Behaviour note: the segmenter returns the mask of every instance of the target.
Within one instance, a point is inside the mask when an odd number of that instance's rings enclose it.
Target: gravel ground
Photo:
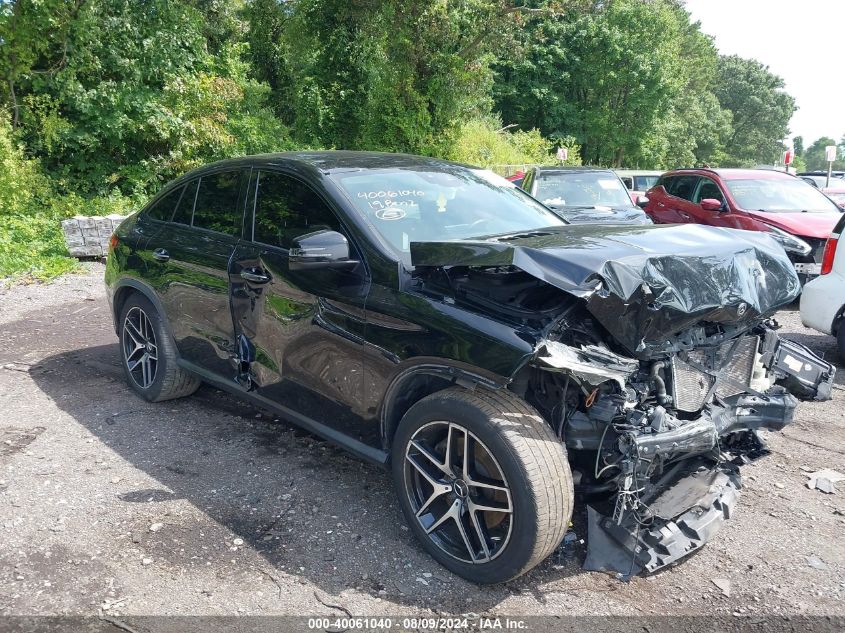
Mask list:
[[[786,334],[835,360],[840,369],[833,401],[801,404],[794,422],[781,433],[768,435],[772,455],[744,468],[745,488],[735,516],[710,544],[678,566],[625,584],[605,574],[582,572],[583,546],[570,558],[554,555],[528,575],[504,586],[478,587],[449,574],[422,551],[406,528],[386,473],[351,457],[323,441],[205,385],[191,398],[151,405],[134,396],[124,384],[98,264],[84,274],[67,276],[49,285],[13,286],[0,293],[0,615],[49,614],[169,615],[300,614],[346,615],[461,613],[601,615],[778,614],[845,615],[845,484],[834,496],[807,489],[804,469],[834,468],[845,473],[845,372],[832,338],[803,328],[794,308],[778,315]],[[583,505],[576,505],[575,527],[583,526]]]

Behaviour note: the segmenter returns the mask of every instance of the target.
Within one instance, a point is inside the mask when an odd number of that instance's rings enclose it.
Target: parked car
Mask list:
[[[507,176],[506,179],[512,183],[517,186],[521,186],[523,180],[526,172],[520,170],[511,175]]]
[[[834,368],[803,346],[778,337],[768,318],[798,295],[799,281],[783,251],[767,235],[712,227],[571,225],[494,173],[431,158],[360,152],[308,152],[257,156],[219,162],[191,172],[170,183],[141,210],[122,223],[111,239],[105,277],[122,366],[129,386],[144,399],[155,402],[191,395],[202,380],[242,397],[391,470],[400,505],[412,532],[435,559],[457,574],[480,584],[507,581],[529,570],[555,550],[567,530],[576,489],[591,495],[587,567],[627,574],[654,571],[700,548],[731,514],[740,486],[737,464],[765,454],[758,429],[780,429],[791,421],[797,398],[829,398]]]
[[[805,286],[802,292],[800,306],[801,319],[805,326],[836,336],[840,355],[845,360],[845,241],[842,236],[845,229],[845,215],[843,215],[828,239],[824,250],[820,275]]]
[[[800,178],[807,182],[821,191],[837,204],[841,209],[845,209],[845,178],[832,176],[828,181],[827,176],[813,175],[804,175]]]
[[[574,223],[652,224],[649,219],[642,210],[634,205],[620,178],[610,169],[572,167],[534,167],[529,169],[523,179],[521,187],[567,221]]]
[[[667,172],[647,194],[646,213],[657,223],[695,223],[771,233],[788,254],[803,282],[819,274],[825,241],[840,217],[840,210],[831,200],[800,178],[776,170],[714,169],[684,169]]]
[[[618,169],[614,171],[621,179],[629,191],[632,200],[636,205],[647,191],[653,187],[663,172],[658,170],[626,170]]]

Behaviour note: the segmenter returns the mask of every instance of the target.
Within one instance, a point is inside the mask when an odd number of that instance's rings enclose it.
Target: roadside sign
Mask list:
[[[794,150],[790,148],[785,151],[783,155],[783,162],[785,165],[789,165],[793,163],[794,157]]]
[[[831,162],[835,161],[837,152],[837,146],[833,145],[825,146],[826,161]]]
[[[568,148],[564,147],[560,147],[557,151],[557,158],[562,161],[566,161],[568,158]]]

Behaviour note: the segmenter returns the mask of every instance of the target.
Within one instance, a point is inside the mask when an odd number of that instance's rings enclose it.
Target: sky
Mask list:
[[[799,2],[780,0],[686,0],[686,6],[693,19],[700,21],[702,31],[712,36],[721,54],[733,54],[755,59],[768,66],[770,71],[784,79],[786,91],[794,97],[798,108],[790,123],[790,138],[799,135],[803,136],[805,148],[821,136],[831,136],[838,142],[845,134],[845,60],[842,55],[841,39],[845,33],[845,0],[803,0]]]

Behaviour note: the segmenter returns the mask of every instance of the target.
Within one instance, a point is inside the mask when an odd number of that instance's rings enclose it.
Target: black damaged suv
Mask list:
[[[589,547],[585,568],[647,573],[676,561],[705,543],[729,515],[741,489],[737,466],[767,452],[757,432],[789,424],[798,398],[829,398],[834,369],[803,346],[778,338],[771,315],[798,295],[799,281],[782,248],[765,234],[701,226],[569,225],[522,191],[490,172],[429,158],[372,153],[324,152],[257,156],[212,164],[171,182],[113,235],[105,276],[128,383],[139,395],[153,402],[190,395],[203,380],[270,409],[369,460],[390,465],[401,506],[411,528],[431,555],[455,573],[482,584],[509,580],[534,567],[560,544],[572,512],[574,489],[588,494]]]

